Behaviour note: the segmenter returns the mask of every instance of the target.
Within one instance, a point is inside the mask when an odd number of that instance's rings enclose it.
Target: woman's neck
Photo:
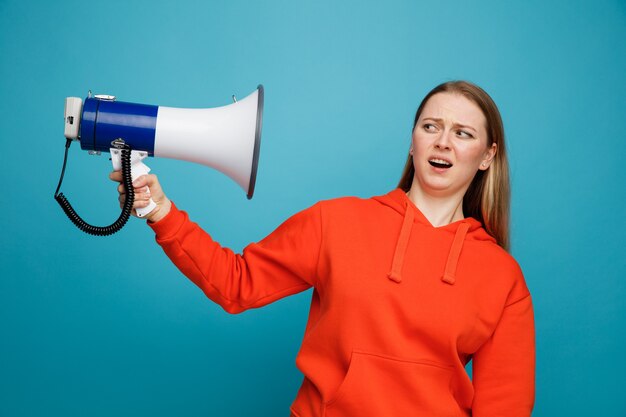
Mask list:
[[[407,195],[408,197],[423,214],[434,227],[441,227],[464,218],[463,209],[463,196],[457,197],[436,197],[422,192],[419,187],[412,186]]]

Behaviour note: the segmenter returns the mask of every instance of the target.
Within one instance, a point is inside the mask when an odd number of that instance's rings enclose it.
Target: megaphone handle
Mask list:
[[[148,156],[148,153],[144,151],[133,151],[131,153],[131,176],[133,183],[138,177],[150,173],[150,168],[141,161]],[[115,171],[121,170],[121,153],[120,149],[112,148],[110,149],[112,165]],[[157,205],[150,197],[149,206],[142,208],[137,208],[136,210],[138,217],[144,217],[154,210]]]

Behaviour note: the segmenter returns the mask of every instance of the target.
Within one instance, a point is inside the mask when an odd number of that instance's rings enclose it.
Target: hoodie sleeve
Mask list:
[[[291,217],[262,241],[248,245],[241,255],[221,246],[195,223],[189,220],[187,213],[179,210],[172,203],[172,209],[166,217],[155,223],[148,223],[156,233],[156,240],[174,264],[212,300],[217,303],[230,313],[238,313],[250,308],[260,307],[281,298],[309,289],[315,282],[321,235],[319,205],[315,205]]]
[[[473,381],[475,393],[472,409],[474,417],[530,417],[533,408],[535,397],[535,339],[533,310],[531,297],[522,280],[522,286],[525,294],[506,305],[498,324],[493,334],[473,356]]]

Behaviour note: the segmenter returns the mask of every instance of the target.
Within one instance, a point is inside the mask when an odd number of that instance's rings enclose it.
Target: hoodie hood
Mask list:
[[[455,284],[457,265],[465,240],[489,241],[495,244],[495,239],[486,232],[479,221],[470,217],[439,227],[434,227],[424,215],[408,197],[402,189],[396,189],[385,195],[374,197],[376,201],[396,211],[402,218],[402,224],[394,253],[388,278],[397,283],[402,282],[402,269],[410,236],[416,224],[433,229],[441,233],[449,233],[455,235],[448,253],[446,264],[441,276],[441,280],[451,285]]]

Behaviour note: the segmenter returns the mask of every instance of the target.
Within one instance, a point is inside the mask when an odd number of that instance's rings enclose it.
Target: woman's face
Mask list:
[[[413,132],[411,149],[415,171],[412,188],[418,186],[423,193],[439,197],[463,196],[478,170],[486,170],[491,163],[496,152],[496,143],[489,146],[486,127],[486,119],[478,105],[460,94],[443,92],[435,94],[429,99],[424,107]]]

